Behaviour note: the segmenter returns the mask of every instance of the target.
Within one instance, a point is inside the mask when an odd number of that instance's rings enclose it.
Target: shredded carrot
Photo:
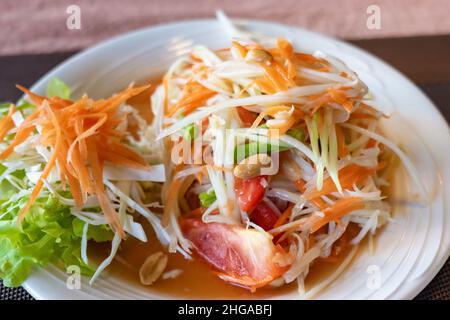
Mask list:
[[[55,129],[55,141],[54,150],[41,175],[33,190],[27,203],[21,210],[18,215],[18,220],[21,221],[26,213],[27,213],[30,207],[34,202],[43,187],[44,181],[48,176],[56,163],[57,157],[60,151],[62,142],[61,131],[59,124],[55,115],[53,111],[49,106],[48,102],[44,101],[43,105],[43,109],[46,113]]]
[[[0,155],[0,160],[6,158],[13,152],[14,148],[26,141],[39,125],[41,131],[38,142],[45,147],[52,149],[52,154],[32,192],[27,203],[19,212],[18,221],[22,220],[38,196],[43,187],[44,181],[58,164],[60,180],[64,188],[69,184],[70,191],[77,206],[81,207],[89,194],[97,196],[102,210],[111,226],[122,238],[126,236],[118,220],[116,212],[107,196],[103,181],[103,169],[105,161],[130,167],[143,168],[147,166],[146,161],[134,151],[125,145],[121,140],[123,136],[116,128],[124,120],[124,116],[120,113],[119,106],[128,99],[146,90],[148,86],[134,88],[130,87],[122,91],[108,99],[92,100],[85,96],[76,101],[67,100],[56,97],[50,98],[39,96],[20,86],[18,86],[36,105],[36,109],[28,116],[23,121],[9,145]],[[15,109],[11,108],[9,115],[2,119],[0,123],[10,125],[10,117]],[[8,127],[1,125],[2,130]],[[3,133],[0,137],[4,138]]]
[[[119,220],[115,210],[112,206],[112,204],[107,197],[103,182],[103,170],[104,160],[100,158],[94,141],[89,140],[88,144],[88,159],[92,175],[93,183],[93,188],[96,195],[98,199],[100,205],[107,220],[112,226],[115,231],[118,232],[121,237],[124,238],[125,234]]]
[[[287,67],[287,74],[289,79],[294,81],[297,75],[297,65],[295,61],[294,49],[291,43],[284,39],[280,38],[281,39],[277,39],[277,44],[279,51],[281,55],[285,60],[285,63]]]
[[[315,97],[311,97],[313,100],[306,105],[310,108],[311,108],[311,114],[313,114],[322,107],[326,104],[332,102],[331,96],[327,94],[326,94]]]
[[[345,93],[345,91],[341,90],[331,89],[327,89],[328,93],[330,94],[332,99],[342,106],[346,111],[350,113],[353,109],[353,104],[349,99]]]
[[[289,42],[283,39],[278,39],[278,48],[268,49],[268,50],[256,45],[249,45],[245,47],[234,47],[243,53],[243,50],[256,49],[266,51],[273,59],[269,62],[254,62],[264,69],[264,76],[256,80],[256,83],[264,93],[273,94],[280,91],[284,91],[293,86],[295,86],[295,78],[297,73],[295,59],[292,46]]]
[[[294,86],[295,84],[289,77],[284,67],[274,60],[270,65],[260,64],[263,68],[265,73],[265,78],[276,88],[277,92],[286,90],[290,87]]]
[[[312,202],[321,210],[325,208],[326,206],[325,202],[319,197],[318,197],[310,199],[311,203]],[[294,183],[297,189],[302,193],[304,193],[305,189],[305,183],[302,179],[295,181]]]
[[[256,79],[255,82],[263,93],[270,94],[274,94],[278,91],[277,90],[271,81],[264,77],[262,78]]]
[[[54,108],[55,106],[59,108],[69,106],[72,102],[72,101],[58,97],[56,96],[49,99],[47,97],[38,95],[32,92],[28,89],[20,85],[16,84],[16,88],[27,94],[32,101],[35,105],[40,105],[45,100],[50,100],[53,107]]]
[[[167,113],[168,111],[168,92],[169,88],[168,81],[168,77],[166,76],[164,76],[163,80],[164,98],[164,113]]]
[[[353,112],[350,117],[352,118],[350,119],[376,119],[376,117],[374,115],[366,113],[360,112]]]
[[[204,87],[200,84],[194,81],[190,81],[184,86],[183,91],[179,100],[176,104],[172,105],[166,114],[167,117],[171,117],[180,110],[181,110],[184,116],[194,111],[199,107],[200,107],[210,98],[217,93]]]
[[[314,57],[313,55],[304,53],[294,53],[294,59],[297,63],[313,69],[320,70],[323,68],[328,68],[328,64],[326,60]]]
[[[34,130],[34,126],[29,126],[29,123],[36,119],[38,115],[38,111],[36,111],[29,116],[28,116],[18,129],[12,141],[8,146],[0,155],[0,160],[3,160],[13,153],[15,147],[23,143]]]
[[[0,120],[0,141],[3,141],[4,138],[10,130],[14,128],[14,123],[12,119],[12,115],[16,112],[16,106],[13,104],[11,104],[8,113],[4,118]]]
[[[310,96],[311,101],[304,106],[311,110],[311,114],[313,114],[319,109],[329,103],[335,102],[343,107],[343,109],[349,113],[351,113],[353,109],[353,102],[346,96],[345,90],[350,88],[344,87],[339,88],[341,89],[329,89],[324,93]]]
[[[289,219],[292,213],[292,210],[294,206],[294,204],[290,204],[286,210],[280,215],[278,219],[275,223],[273,227],[274,228],[276,228],[286,223]]]
[[[375,168],[371,168],[360,166],[355,164],[351,164],[338,171],[339,180],[341,185],[343,189],[348,189],[353,187],[353,185],[363,181],[372,173],[379,169]],[[324,180],[322,190],[315,190],[309,193],[304,194],[305,198],[309,200],[317,198],[323,195],[326,195],[337,191],[336,187],[334,183],[330,177]]]
[[[321,212],[325,215],[314,223],[311,229],[311,233],[315,232],[325,225],[332,221],[336,221],[338,219],[355,210],[362,209],[364,206],[362,199],[358,197],[349,197],[351,198],[346,198],[338,200],[332,205]]]

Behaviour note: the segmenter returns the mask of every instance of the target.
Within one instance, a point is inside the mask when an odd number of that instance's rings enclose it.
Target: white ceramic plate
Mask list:
[[[411,299],[429,283],[448,258],[450,246],[450,212],[449,208],[450,190],[450,137],[448,125],[432,103],[414,84],[390,66],[368,53],[343,42],[301,29],[278,24],[254,21],[245,23],[250,30],[276,37],[284,37],[294,42],[297,49],[312,51],[319,50],[341,58],[364,80],[383,107],[391,109],[392,117],[385,123],[386,133],[405,149],[419,171],[420,177],[432,195],[431,202],[423,205],[401,201],[410,198],[415,189],[403,172],[399,171],[395,177],[395,193],[394,220],[377,237],[375,255],[369,255],[366,249],[357,256],[349,268],[316,297],[322,299]],[[96,99],[112,94],[130,83],[162,74],[174,59],[185,52],[193,44],[203,44],[216,49],[229,46],[229,41],[218,22],[211,20],[198,20],[153,27],[126,34],[100,44],[74,56],[51,71],[32,87],[32,91],[43,93],[49,78],[56,76],[62,79],[72,87],[76,97],[86,92]],[[81,290],[69,290],[66,286],[68,274],[51,266],[46,269],[36,270],[23,286],[37,299],[161,299],[171,298],[129,284],[118,278],[104,276],[91,288],[83,278]],[[272,297],[274,298],[295,299],[295,293]],[[378,279],[381,285],[377,290],[374,286]]]

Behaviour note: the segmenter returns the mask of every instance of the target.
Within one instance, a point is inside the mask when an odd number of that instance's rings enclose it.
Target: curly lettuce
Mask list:
[[[0,192],[0,276],[5,286],[12,287],[18,286],[24,282],[34,267],[44,267],[50,263],[55,263],[61,266],[78,265],[83,275],[91,275],[95,269],[83,262],[80,256],[80,251],[83,222],[71,214],[70,207],[63,204],[54,196],[42,197],[36,201],[21,223],[17,223],[17,215],[20,209],[27,201],[28,195],[10,202],[10,198],[17,191],[7,187],[7,182],[3,181]],[[114,235],[107,226],[91,226],[87,237],[97,242],[110,241]]]

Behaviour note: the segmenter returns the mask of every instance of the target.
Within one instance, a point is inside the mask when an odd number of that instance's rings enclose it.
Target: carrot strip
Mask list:
[[[67,155],[68,159],[70,159],[74,149],[78,143],[79,144],[80,144],[80,151],[82,155],[86,156],[86,144],[83,141],[87,139],[89,137],[95,134],[98,128],[99,129],[107,120],[107,115],[104,113],[99,113],[97,114],[93,114],[81,116],[79,118],[80,120],[84,118],[84,119],[89,118],[98,118],[98,121],[88,129],[82,133],[77,136],[77,137],[70,146]],[[83,142],[82,144],[79,143]]]
[[[353,109],[353,103],[349,100],[344,91],[340,90],[333,89],[329,89],[327,90],[331,97],[331,98],[339,104],[350,114]]]
[[[116,165],[128,167],[138,169],[143,169],[147,168],[147,166],[130,159],[127,158],[117,153],[111,151],[109,152],[105,151],[102,155],[102,157],[105,161]]]
[[[145,159],[138,154],[133,150],[127,146],[119,143],[118,142],[113,140],[109,142],[109,147],[112,149],[114,153],[119,154],[139,164],[143,167],[147,167],[147,163]]]
[[[22,129],[19,127],[13,140],[8,146],[0,155],[0,160],[3,160],[13,153],[15,147],[23,143],[34,130],[34,127],[33,127]]]
[[[280,68],[276,62],[273,62],[272,64],[268,66],[264,64],[260,64],[264,69],[265,76],[272,85],[276,88],[277,92],[287,90],[289,86],[289,84],[287,80],[287,75],[283,74],[283,70]]]
[[[26,88],[20,85],[16,84],[16,88],[17,88],[28,95],[33,102],[37,105],[40,105],[43,101],[47,99],[48,98],[35,94]]]
[[[54,126],[56,130],[56,135],[55,148],[40,177],[33,190],[27,203],[20,211],[18,215],[18,222],[22,221],[25,215],[39,194],[43,186],[43,181],[47,178],[56,162],[58,156],[58,152],[60,151],[62,139],[61,138],[61,132],[57,117],[56,116],[53,111],[48,104],[44,102],[43,105],[44,111],[47,111]]]
[[[13,104],[11,104],[8,113],[4,118],[0,120],[0,141],[4,141],[3,140],[9,131],[14,128],[14,123],[12,119],[12,115],[16,112],[16,106]]]
[[[115,231],[119,233],[122,238],[125,238],[125,234],[123,229],[118,219],[117,214],[115,210],[112,206],[106,194],[103,182],[103,166],[102,161],[99,160],[99,156],[97,153],[97,149],[95,145],[93,145],[92,141],[88,141],[88,158],[92,175],[93,181],[93,187],[101,208],[107,220],[112,226]]]
[[[178,110],[182,109],[185,116],[204,104],[207,100],[217,93],[204,87],[196,82],[189,82],[183,89],[182,95],[179,101],[170,108],[166,114],[167,117],[172,117]]]
[[[276,228],[286,223],[286,221],[288,221],[292,213],[292,210],[294,206],[294,204],[290,204],[286,210],[280,215],[278,219],[275,223],[273,227],[274,228]]]
[[[312,203],[316,205],[320,210],[324,209],[326,206],[325,202],[319,197],[317,197],[315,198],[309,199]],[[294,182],[294,184],[297,188],[299,191],[303,193],[305,190],[305,182],[302,180],[298,180]]]
[[[353,211],[364,208],[364,204],[361,198],[357,197],[349,197],[351,198],[346,198],[338,200],[331,206],[322,211],[324,215],[324,217],[320,219],[313,223],[311,230],[311,234],[315,232],[325,225],[332,221],[335,221],[340,218]]]
[[[351,188],[355,184],[365,180],[370,174],[377,170],[377,168],[370,168],[364,167],[354,164],[345,167],[338,172],[339,181],[343,189],[347,189]],[[337,191],[336,187],[334,183],[330,177],[325,179],[321,190],[314,190],[310,193],[304,194],[305,198],[309,200],[317,198],[323,195],[326,195]]]

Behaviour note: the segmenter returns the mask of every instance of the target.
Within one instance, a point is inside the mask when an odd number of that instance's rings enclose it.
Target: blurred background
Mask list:
[[[230,17],[258,19],[280,22],[302,27],[346,39],[368,39],[375,38],[446,34],[450,33],[449,0],[322,0],[153,0],[0,0],[0,55],[7,55],[31,53],[43,53],[76,50],[83,48],[99,41],[124,32],[146,26],[194,18],[212,18],[216,9],[222,8]],[[78,5],[81,11],[81,28],[77,30],[69,30],[65,25],[69,14],[65,10],[71,5]],[[381,23],[380,29],[368,29],[367,24],[368,14],[367,9],[371,4],[380,7]]]

